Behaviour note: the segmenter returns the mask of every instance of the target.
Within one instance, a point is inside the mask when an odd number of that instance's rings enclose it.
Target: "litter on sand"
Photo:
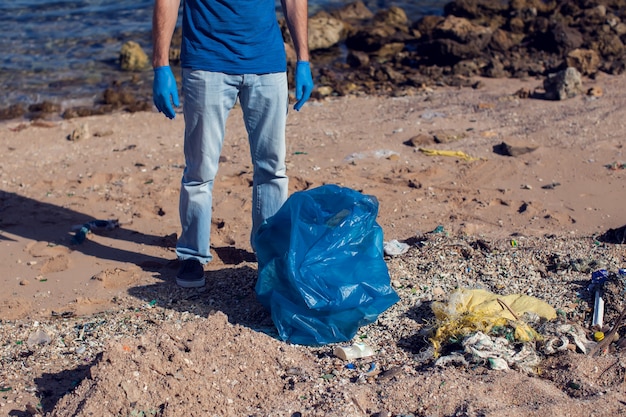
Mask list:
[[[454,157],[468,161],[478,160],[478,158],[472,157],[462,151],[437,150],[433,149],[419,148],[418,150],[424,154],[428,156],[441,156]]]
[[[543,334],[537,330],[542,325],[548,325],[557,317],[556,310],[545,302],[537,298],[521,294],[499,295],[485,290],[460,288],[452,292],[447,302],[434,302],[431,307],[437,320],[430,340],[433,346],[433,351],[437,366],[456,364],[466,366],[473,364],[483,365],[495,370],[518,369],[527,373],[536,373],[542,358],[534,343],[526,343],[543,341]],[[585,343],[571,327],[567,329],[557,329],[553,326],[548,333],[550,334],[547,350],[553,353],[569,347],[569,339],[565,335],[567,331],[573,332],[581,344]],[[440,357],[443,345],[457,345],[459,349]]]
[[[472,363],[483,363],[493,370],[506,370],[511,369],[511,367],[522,370],[528,373],[534,373],[540,363],[540,358],[536,351],[525,344],[518,350],[515,349],[510,341],[502,337],[497,337],[493,338],[479,331],[471,335],[464,338],[461,344],[465,353],[470,355]],[[438,366],[444,366],[450,363],[457,363],[468,366],[470,362],[460,353],[454,353],[450,355],[441,357],[434,363]]]
[[[407,252],[410,247],[408,244],[399,241],[394,239],[395,240],[387,241],[383,242],[383,249],[385,254],[389,256],[398,256],[403,254]]]
[[[465,289],[461,288],[452,292],[447,302],[436,302],[432,303],[432,309],[437,321],[436,328],[430,340],[437,356],[443,343],[451,339],[460,339],[477,332],[488,333],[495,329],[503,333],[508,327],[507,337],[516,341],[524,342],[537,339],[540,335],[527,323],[538,319],[551,320],[556,318],[556,310],[545,302],[534,297],[520,294],[515,294],[503,296],[479,289]]]
[[[119,221],[116,219],[112,220],[94,220],[86,223],[82,225],[76,225],[72,227],[72,230],[76,232],[71,241],[72,244],[79,244],[83,243],[86,238],[87,234],[93,231],[98,231],[105,230],[109,231],[119,227]]]

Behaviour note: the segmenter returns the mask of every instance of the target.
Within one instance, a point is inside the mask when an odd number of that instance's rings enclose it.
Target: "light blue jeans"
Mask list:
[[[182,180],[179,207],[182,232],[177,244],[176,251],[178,258],[182,260],[195,258],[204,264],[211,260],[210,243],[212,208],[212,193],[225,134],[227,116],[238,98],[243,111],[243,117],[249,140],[253,172],[251,243],[254,250],[253,238],[262,222],[276,213],[288,196],[288,181],[285,164],[285,131],[288,103],[288,90],[286,72],[257,75],[230,75],[214,72],[183,69],[183,83],[185,131],[184,144],[185,167]]]

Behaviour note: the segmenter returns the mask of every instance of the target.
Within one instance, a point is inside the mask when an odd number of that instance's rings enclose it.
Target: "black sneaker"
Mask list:
[[[195,288],[205,286],[205,281],[203,265],[197,259],[186,259],[181,262],[181,266],[176,277],[176,282],[180,287],[187,288]]]

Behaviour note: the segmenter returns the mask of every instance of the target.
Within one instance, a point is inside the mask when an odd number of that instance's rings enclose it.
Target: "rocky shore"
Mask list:
[[[367,95],[404,96],[435,86],[481,87],[476,77],[505,78],[537,77],[545,79],[547,91],[552,88],[555,75],[571,67],[583,77],[594,78],[598,73],[621,74],[625,69],[626,15],[626,0],[514,0],[508,1],[461,0],[451,2],[445,6],[443,15],[428,15],[412,23],[401,8],[392,7],[374,14],[360,0],[336,10],[320,12],[310,17],[309,41],[316,88],[314,100],[330,96]],[[0,121],[22,117],[37,119],[61,116],[66,119],[121,111],[135,112],[151,110],[151,74],[147,54],[134,42],[128,41],[120,52],[120,75],[102,94],[100,100],[92,106],[64,108],[55,103],[45,102],[32,105],[14,104],[0,110]],[[581,93],[598,93],[581,91],[575,86],[566,92],[530,91],[521,93],[549,99],[563,99]],[[180,73],[179,61],[180,29],[173,39],[171,60],[176,72]],[[289,59],[290,75],[295,59],[287,30],[281,22]]]

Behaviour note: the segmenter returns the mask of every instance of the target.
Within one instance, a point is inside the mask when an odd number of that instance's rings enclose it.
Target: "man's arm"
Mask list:
[[[179,101],[176,81],[169,64],[169,55],[170,45],[177,21],[180,4],[180,0],[155,0],[152,25],[153,51],[152,63],[154,70],[153,93],[153,101],[158,110],[171,119],[175,118],[175,112],[172,105],[179,107]]]
[[[286,22],[293,41],[298,61],[309,61],[308,36],[308,0],[281,0],[281,3]]]
[[[295,93],[297,102],[294,107],[298,112],[310,96],[314,86],[311,74],[309,59],[308,36],[308,0],[281,0],[284,16],[293,42],[297,57],[295,76]]]
[[[155,0],[152,25],[153,53],[152,62],[153,68],[169,65],[169,51],[172,38],[176,25],[178,17],[178,12],[180,5],[180,0]]]

